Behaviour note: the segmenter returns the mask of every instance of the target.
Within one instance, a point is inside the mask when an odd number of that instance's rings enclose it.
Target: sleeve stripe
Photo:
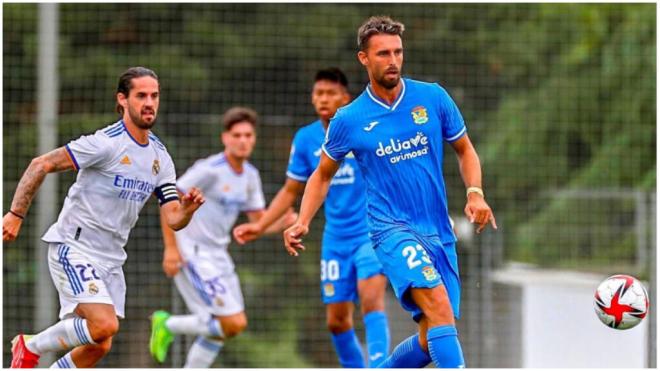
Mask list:
[[[322,147],[323,152],[332,160],[336,162],[340,162],[339,161],[329,154],[327,149],[326,148],[325,144],[323,144]]]
[[[294,180],[302,182],[306,182],[308,179],[308,177],[305,177],[297,175],[289,171],[286,172],[287,177],[288,177]]]
[[[68,144],[64,146],[65,147],[68,155],[74,166],[77,171],[78,169],[79,171],[80,167],[75,157]]]
[[[460,138],[466,131],[466,127],[464,126],[457,134],[449,138],[444,139],[448,142],[452,142]]]

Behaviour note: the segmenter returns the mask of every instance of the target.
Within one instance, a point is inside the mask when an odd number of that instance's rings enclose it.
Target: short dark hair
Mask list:
[[[371,37],[375,35],[381,34],[396,35],[401,37],[406,27],[401,23],[392,19],[388,16],[372,16],[363,23],[358,29],[357,44],[359,50],[364,51],[368,46],[368,42]]]
[[[258,118],[258,114],[254,110],[250,108],[237,106],[229,109],[223,114],[222,120],[224,131],[230,131],[235,124],[242,122],[246,122],[251,123],[253,127],[257,127]]]
[[[159,84],[159,78],[153,70],[143,67],[137,67],[132,67],[128,69],[120,76],[117,89],[116,94],[121,93],[127,98],[132,87],[132,79],[147,76],[154,78]],[[124,109],[121,105],[117,103],[116,106],[116,111],[122,116],[124,112]]]
[[[320,80],[325,80],[341,84],[343,87],[348,88],[348,82],[346,76],[341,69],[334,67],[329,67],[329,68],[318,70],[315,77],[315,82],[322,81]]]

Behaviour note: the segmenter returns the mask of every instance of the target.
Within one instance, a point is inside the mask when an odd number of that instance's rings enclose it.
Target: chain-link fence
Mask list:
[[[536,269],[550,268],[601,274],[628,273],[645,280],[651,294],[655,291],[656,15],[654,4],[51,4],[53,13],[40,12],[40,4],[3,4],[3,210],[8,210],[18,180],[46,136],[60,145],[114,121],[116,78],[129,66],[143,65],[154,69],[160,77],[162,96],[156,133],[167,146],[181,175],[196,159],[220,151],[220,115],[233,104],[254,107],[261,115],[258,141],[252,162],[260,171],[268,201],[284,182],[290,142],[296,129],[316,118],[309,98],[315,70],[335,65],[347,72],[351,94],[358,95],[367,83],[366,73],[356,60],[356,29],[369,15],[388,14],[406,24],[404,76],[443,84],[461,109],[482,162],[485,194],[495,212],[500,230],[479,235],[459,232],[463,291],[463,317],[458,324],[469,367],[525,366],[519,290],[491,280],[492,273],[512,261],[530,263]],[[215,367],[338,367],[327,329],[319,291],[319,245],[323,221],[321,213],[313,225],[307,253],[294,260],[284,253],[280,237],[270,237],[246,247],[230,246],[242,284],[249,324],[247,331],[225,345]],[[17,332],[35,332],[56,321],[57,305],[49,275],[43,273],[38,257],[46,254],[39,214],[53,222],[57,212],[76,174],[60,174],[53,194],[41,193],[27,217],[19,240],[3,247],[3,367],[10,364],[9,342]],[[126,247],[127,312],[109,355],[99,365],[106,367],[157,367],[148,355],[149,314],[159,307],[181,313],[186,309],[161,268],[162,247],[156,202],[147,203]],[[451,150],[448,146],[445,175],[452,214],[461,219],[465,191]],[[40,76],[55,85],[56,119],[46,126],[54,135],[37,125],[42,111],[39,75],[54,65],[54,75]],[[389,294],[388,307],[393,346],[413,332],[415,325]],[[180,367],[190,339],[179,338],[165,367]],[[655,325],[650,326],[643,365],[655,366]],[[57,53],[44,56],[44,34],[51,36]],[[51,20],[56,31],[38,33]],[[645,324],[655,322],[653,313]],[[356,320],[359,335],[363,326]]]

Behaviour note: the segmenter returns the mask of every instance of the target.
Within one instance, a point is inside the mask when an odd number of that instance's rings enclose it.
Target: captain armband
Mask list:
[[[160,207],[161,206],[170,201],[179,200],[178,192],[174,183],[167,183],[155,188],[154,192],[158,199]]]

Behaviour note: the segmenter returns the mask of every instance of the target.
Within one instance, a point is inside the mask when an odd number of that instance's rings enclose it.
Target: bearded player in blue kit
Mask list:
[[[461,113],[447,92],[437,84],[427,83],[400,77],[403,58],[402,34],[405,25],[383,16],[369,18],[358,30],[358,58],[368,72],[370,83],[362,94],[351,103],[339,110],[330,123],[319,165],[307,182],[297,222],[283,233],[286,250],[295,257],[304,248],[301,237],[308,233],[310,222],[325,198],[331,181],[341,162],[350,152],[354,155],[363,174],[367,187],[367,209],[370,234],[377,255],[402,307],[410,313],[419,326],[419,332],[403,341],[380,366],[385,368],[424,367],[432,361],[440,368],[463,368],[465,363],[454,320],[459,317],[460,283],[455,245],[456,239],[450,224],[445,187],[442,172],[443,140],[449,143],[456,152],[462,177],[467,189],[466,215],[480,233],[489,223],[496,229],[495,217],[484,198],[481,186],[481,168],[478,156],[468,137]]]

